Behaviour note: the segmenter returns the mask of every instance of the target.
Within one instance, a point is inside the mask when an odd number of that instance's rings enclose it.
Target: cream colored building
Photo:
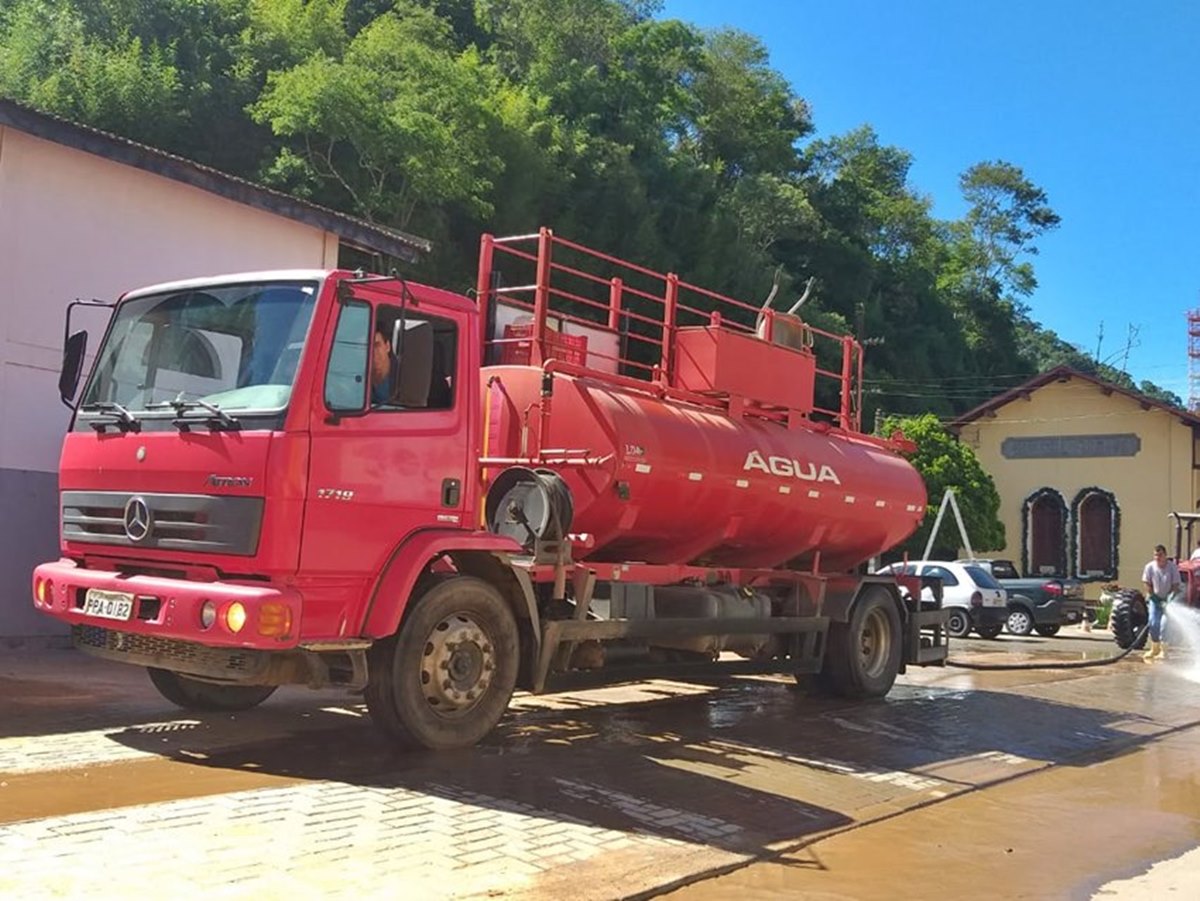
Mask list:
[[[1142,568],[1159,542],[1175,555],[1172,511],[1196,512],[1200,490],[1197,472],[1200,417],[1064,366],[1048,371],[970,411],[952,425],[962,441],[974,449],[984,469],[992,476],[1001,499],[1000,517],[1006,529],[1007,547],[993,556],[1013,559],[1025,575],[1056,574],[1079,578],[1087,584],[1086,596],[1096,598],[1101,583],[1116,581],[1125,586],[1140,587]]]
[[[61,359],[65,309],[76,298],[113,301],[124,291],[162,281],[249,270],[335,267],[348,249],[416,261],[429,242],[318,207],[172,155],[0,100],[0,646],[63,631],[53,621],[34,612],[30,598],[32,566],[57,555],[58,505],[56,473],[60,446],[71,412],[60,403],[57,385]],[[88,329],[94,350],[107,322],[107,309],[76,309],[72,327]]]

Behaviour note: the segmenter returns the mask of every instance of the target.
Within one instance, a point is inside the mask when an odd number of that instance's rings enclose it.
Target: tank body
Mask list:
[[[900,456],[865,440],[748,417],[733,418],[719,411],[653,396],[598,380],[555,375],[545,433],[541,436],[542,370],[528,367],[499,366],[483,368],[484,454],[489,457],[520,458],[539,445],[551,459],[559,451],[603,461],[585,466],[545,465],[559,473],[570,488],[575,510],[571,533],[591,535],[593,544],[582,558],[598,562],[695,563],[735,567],[772,567],[786,563],[809,566],[818,558],[821,571],[847,570],[902,541],[916,529],[925,514],[926,492],[920,475]]]

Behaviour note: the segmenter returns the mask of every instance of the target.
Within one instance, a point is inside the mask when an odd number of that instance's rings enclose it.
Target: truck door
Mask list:
[[[428,300],[399,299],[394,291],[374,293],[369,286],[357,286],[353,298],[340,304],[334,318],[332,342],[311,425],[312,443],[301,566],[306,578],[315,580],[306,589],[306,598],[325,591],[341,600],[361,596],[402,538],[416,530],[431,527],[460,527],[465,521],[464,487],[467,474],[469,440],[465,341],[468,334],[467,312]],[[305,634],[311,635],[320,607],[337,620],[346,615],[345,604],[307,604]],[[338,622],[333,634],[344,634],[345,622]]]

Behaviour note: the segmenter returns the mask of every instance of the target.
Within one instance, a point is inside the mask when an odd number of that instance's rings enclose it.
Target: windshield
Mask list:
[[[197,401],[226,410],[275,410],[287,405],[317,294],[316,282],[261,282],[234,285],[204,286],[135,298],[120,305],[91,379],[81,399],[81,409],[113,403],[129,411],[143,411],[177,401]]]
[[[964,567],[965,571],[968,573],[975,585],[982,588],[997,589],[1003,587],[983,568],[976,565],[969,565]]]

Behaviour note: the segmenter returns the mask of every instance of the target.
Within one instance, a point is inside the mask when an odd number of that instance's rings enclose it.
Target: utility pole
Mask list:
[[[1101,350],[1104,333],[1104,324],[1102,320],[1099,325],[1099,328],[1097,344],[1097,348],[1095,356],[1095,363],[1099,366],[1101,357]]]

